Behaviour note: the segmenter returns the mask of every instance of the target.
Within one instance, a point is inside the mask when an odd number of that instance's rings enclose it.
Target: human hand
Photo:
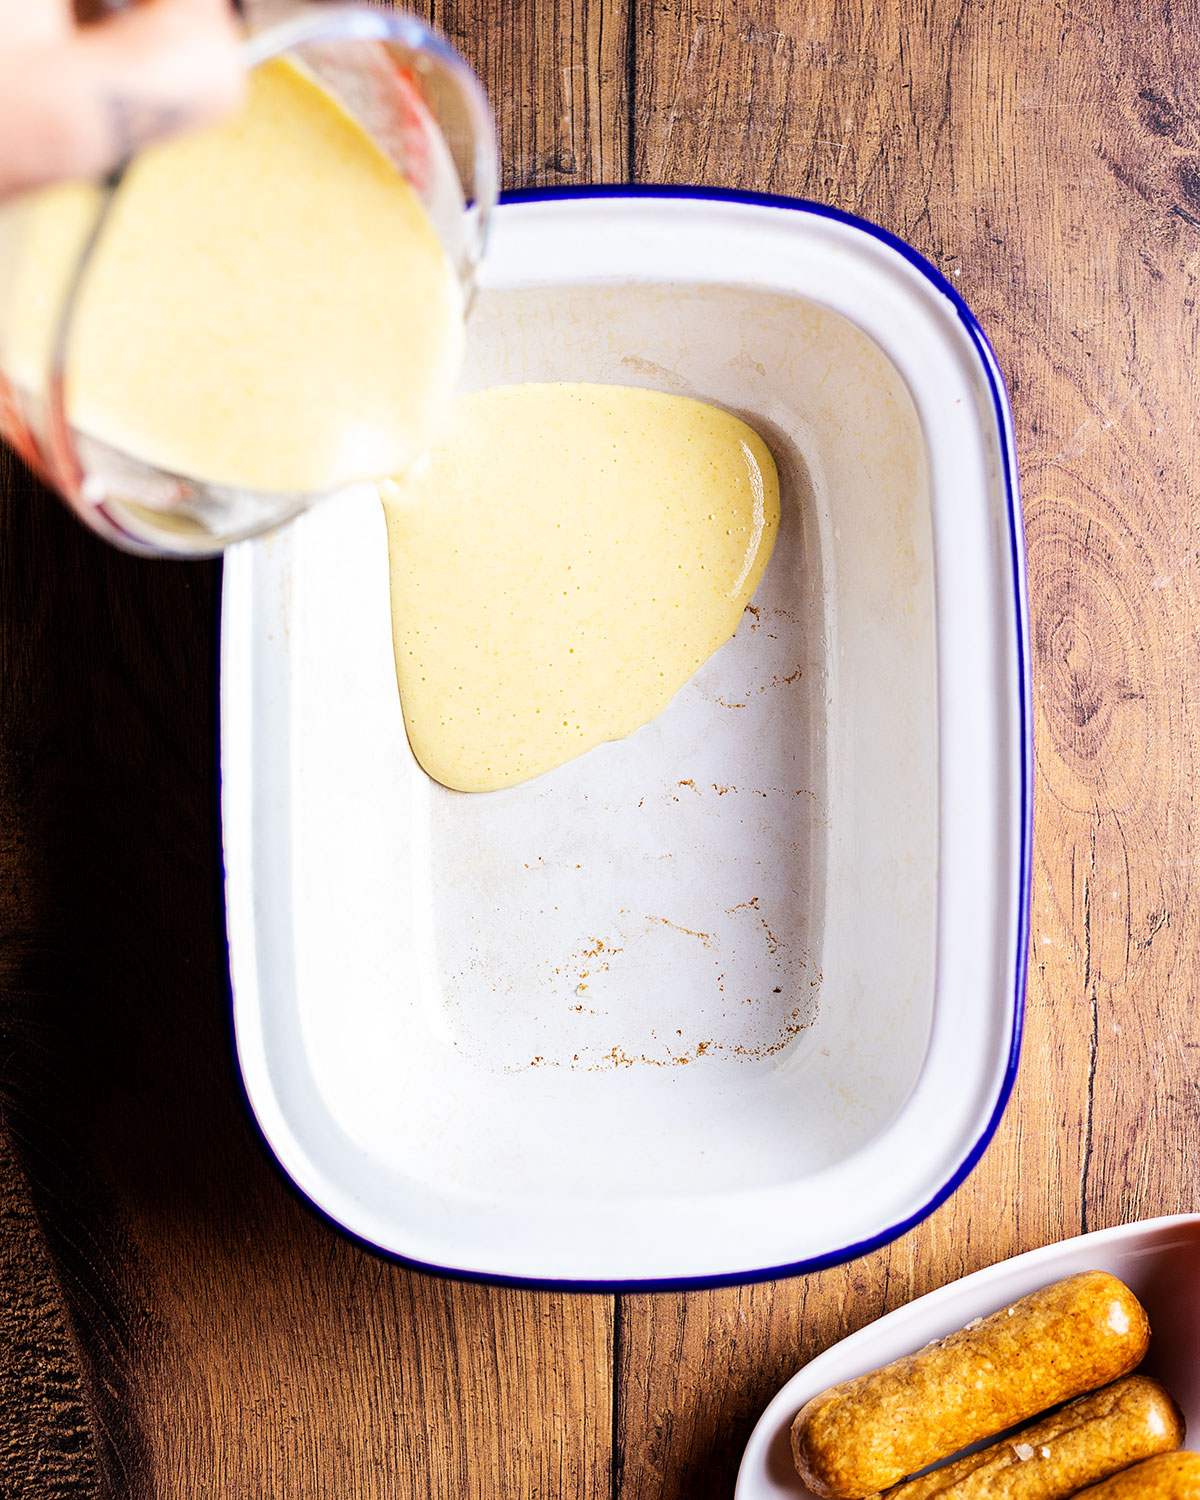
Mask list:
[[[0,198],[62,178],[93,178],[101,175],[156,138],[216,119],[237,105],[242,86],[237,25],[228,0],[144,0],[84,26],[76,23],[70,0],[0,0]]]

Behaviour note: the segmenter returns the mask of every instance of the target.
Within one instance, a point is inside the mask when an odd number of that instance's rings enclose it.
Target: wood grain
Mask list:
[[[829,1343],[894,1306],[980,1265],[1085,1229],[1200,1206],[1198,1056],[1195,774],[1200,746],[1196,484],[1200,466],[1196,295],[1200,274],[1200,15],[1195,7],[987,3],[873,4],[698,3],[640,6],[634,161],[639,178],[706,181],[806,195],[866,215],[907,238],[956,282],[992,336],[1014,400],[1027,522],[1038,751],[1036,853],[1028,1020],[1020,1083],[991,1151],[958,1196],[900,1242],[849,1266],[773,1286],[626,1301],[622,1309],[618,1442],[622,1497],[727,1496],[749,1426],[784,1377]]]
[[[505,188],[623,180],[629,176],[629,31],[633,0],[443,0],[426,0],[412,7],[439,26],[475,67],[494,105],[501,141]]]
[[[1200,8],[1195,0],[925,0],[545,0],[439,0],[424,7],[478,66],[497,106],[509,185],[615,179],[698,181],[805,195],[865,214],[908,238],[958,284],[992,337],[1013,396],[1025,493],[1034,653],[1038,799],[1027,1036],[1017,1094],[985,1161],[951,1202],[893,1246],[822,1275],[739,1289],[607,1299],[458,1286],[388,1266],[340,1239],[303,1210],[274,1174],[241,1106],[230,1055],[214,817],[215,569],[137,563],[102,548],[11,466],[0,472],[0,971],[11,1172],[0,1154],[7,1273],[32,1292],[47,1352],[76,1457],[62,1491],[0,1420],[0,1491],[36,1500],[65,1495],[195,1495],[701,1500],[729,1496],[742,1444],[759,1409],[800,1362],[883,1311],[979,1265],[1083,1229],[1198,1205],[1197,822],[1194,787],[1200,752],[1199,289],[1200,285]],[[6,1367],[31,1417],[53,1411],[11,1360]],[[35,1206],[55,1259],[47,1272],[21,1194]]]
[[[0,1423],[0,1494],[13,1497],[34,1492],[43,1500],[91,1500],[97,1493],[99,1474],[96,1436],[90,1422],[91,1405],[67,1310],[22,1169],[7,1131],[0,1131],[0,1412],[13,1415]]]

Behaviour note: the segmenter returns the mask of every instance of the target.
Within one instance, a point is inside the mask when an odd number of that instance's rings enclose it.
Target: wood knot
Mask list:
[[[1193,211],[1200,211],[1200,163],[1191,158],[1185,158],[1178,161],[1175,166],[1175,177],[1177,185],[1186,202]]]
[[[1156,618],[1163,606],[1162,592],[1151,586],[1157,572],[1144,536],[1114,508],[1087,516],[1065,504],[1047,503],[1029,530],[1030,571],[1041,606],[1034,615],[1033,630],[1040,769],[1066,806],[1090,806],[1101,783],[1114,808],[1143,807],[1162,771],[1156,748],[1164,735],[1162,694],[1148,692],[1147,683],[1156,681],[1166,665],[1151,656],[1152,644],[1160,638]]]
[[[1178,139],[1184,127],[1183,115],[1175,103],[1157,90],[1148,87],[1141,90],[1138,95],[1138,112],[1142,125],[1153,134]]]

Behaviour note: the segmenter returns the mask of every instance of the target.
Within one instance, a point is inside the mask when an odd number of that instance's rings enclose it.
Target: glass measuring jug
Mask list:
[[[215,448],[240,429],[271,434],[284,458],[290,436],[303,455],[307,428],[330,426],[329,463],[229,466],[195,445],[181,450],[140,440],[133,428],[96,421],[94,393],[112,367],[130,371],[160,406],[182,405],[194,363],[202,375],[238,365],[237,328],[223,327],[200,292],[180,349],[153,342],[156,285],[185,307],[193,287],[171,258],[171,235],[129,249],[148,270],[145,306],[135,294],[128,321],[96,344],[89,292],[103,281],[116,235],[140,174],[152,170],[180,197],[183,216],[192,211],[186,140],[153,149],[103,182],[48,189],[0,208],[0,431],[59,491],[88,525],[127,550],[167,556],[209,556],[235,540],[275,527],[326,495],[387,474],[387,401],[368,369],[346,371],[353,344],[338,348],[336,318],[350,308],[370,321],[374,305],[360,306],[374,287],[402,288],[414,269],[404,237],[387,239],[385,219],[340,223],[351,186],[324,163],[326,198],[313,199],[321,174],[290,140],[290,175],[281,196],[279,159],[264,160],[263,213],[273,216],[268,251],[253,243],[257,159],[249,148],[235,159],[249,186],[251,214],[191,261],[191,276],[205,289],[212,274],[240,281],[241,303],[279,314],[273,327],[253,317],[241,325],[256,330],[253,389],[214,377],[204,398],[223,422]],[[470,296],[498,186],[498,160],[492,114],[474,73],[443,38],[409,15],[354,5],[287,2],[253,6],[244,50],[255,90],[281,87],[281,66],[297,87],[318,93],[341,123],[328,128],[368,139],[370,160],[390,179],[397,172],[454,295],[445,302],[458,322]],[[346,262],[313,261],[311,240],[336,223]],[[311,325],[332,334],[335,344],[306,363],[304,332]],[[368,263],[377,280],[357,290],[354,279]],[[78,373],[90,348],[91,387]],[[288,404],[291,390],[302,389],[308,403]],[[443,380],[452,354],[445,353],[436,377]],[[423,368],[408,350],[416,381]],[[420,308],[411,335],[421,338]],[[287,216],[296,204],[295,234]]]

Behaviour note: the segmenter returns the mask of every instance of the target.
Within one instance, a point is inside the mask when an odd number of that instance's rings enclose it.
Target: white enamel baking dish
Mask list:
[[[501,207],[472,325],[464,386],[563,378],[650,386],[709,399],[746,417],[770,442],[782,472],[785,518],[771,566],[737,633],[652,725],[525,786],[469,797],[432,785],[409,754],[392,673],[384,521],[373,493],[327,504],[277,536],[232,550],[224,572],[221,710],[227,912],[237,1050],[250,1105],[265,1138],[300,1192],[342,1229],[391,1254],[456,1274],[575,1285],[656,1287],[775,1276],[856,1255],[903,1231],[949,1194],[979,1158],[1003,1110],[1016,1065],[1023,995],[1030,826],[1030,743],[1022,538],[1010,417],[1001,378],[977,324],[946,282],[912,251],[872,226],[806,203],[691,191],[612,189],[518,197]]]

